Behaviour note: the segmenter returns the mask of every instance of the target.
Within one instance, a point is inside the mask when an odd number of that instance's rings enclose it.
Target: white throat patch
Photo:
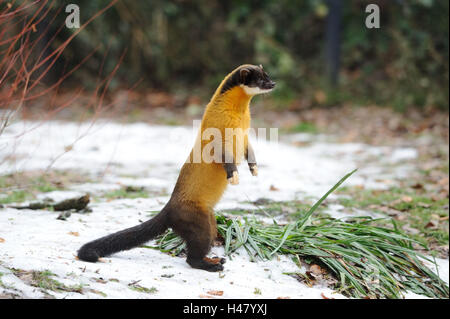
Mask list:
[[[260,94],[267,93],[273,90],[271,89],[262,89],[258,87],[251,87],[241,84],[240,87],[242,87],[244,90],[246,94],[251,96]]]

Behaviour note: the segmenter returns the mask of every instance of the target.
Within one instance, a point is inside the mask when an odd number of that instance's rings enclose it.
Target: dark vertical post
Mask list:
[[[341,0],[327,0],[329,11],[327,18],[326,25],[326,50],[325,54],[326,62],[326,70],[329,81],[332,86],[336,86],[338,82],[339,67],[340,53],[340,39],[341,17],[341,12],[342,4]]]

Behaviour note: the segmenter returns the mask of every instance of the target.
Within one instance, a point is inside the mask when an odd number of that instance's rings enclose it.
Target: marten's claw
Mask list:
[[[258,176],[258,168],[255,164],[255,166],[252,166],[250,169],[252,175],[254,176]]]
[[[229,178],[228,179],[228,180],[230,184],[235,185],[239,184],[239,176],[237,171],[233,171],[233,176]]]

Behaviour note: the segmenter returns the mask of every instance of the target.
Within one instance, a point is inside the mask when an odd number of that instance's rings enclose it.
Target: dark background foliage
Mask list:
[[[141,80],[137,90],[156,89],[173,93],[191,91],[206,98],[228,71],[243,63],[262,64],[279,84],[274,96],[280,106],[297,99],[307,106],[313,103],[327,105],[349,102],[365,105],[371,104],[386,105],[402,111],[409,107],[422,107],[430,106],[448,109],[449,68],[448,63],[449,15],[449,2],[445,0],[412,0],[342,1],[342,19],[340,39],[341,52],[339,82],[337,87],[328,86],[324,57],[326,20],[330,13],[328,2],[324,0],[237,1],[201,0],[146,1],[122,0],[82,31],[66,49],[51,75],[56,79],[64,70],[76,65],[98,45],[97,50],[93,57],[69,79],[73,85],[80,84],[93,88],[99,72],[107,73],[113,69],[122,54],[127,51],[110,89],[131,85]],[[58,2],[52,10],[63,8],[54,21],[44,20],[39,27],[51,26],[47,40],[63,24],[66,16],[64,8],[67,3],[79,4],[82,23],[107,4],[108,0],[71,0]],[[381,29],[366,29],[364,22],[367,15],[364,8],[370,3],[378,4],[381,12]],[[63,28],[52,45],[57,45],[70,35],[73,30]]]

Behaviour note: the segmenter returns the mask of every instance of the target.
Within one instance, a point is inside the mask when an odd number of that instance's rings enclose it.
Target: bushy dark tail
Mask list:
[[[120,251],[128,250],[141,245],[161,234],[168,228],[167,221],[167,212],[163,209],[160,213],[151,219],[141,224],[106,236],[87,243],[78,250],[78,258],[81,260],[91,262],[96,262],[101,257],[107,256]]]

